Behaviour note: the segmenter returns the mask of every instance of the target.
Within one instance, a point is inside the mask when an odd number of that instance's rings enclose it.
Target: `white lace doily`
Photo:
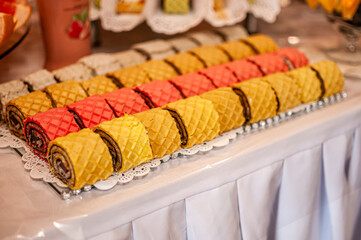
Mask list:
[[[248,11],[248,5],[246,1],[234,0],[225,0],[225,6],[223,10],[224,17],[220,17],[214,10],[214,1],[208,1],[207,13],[206,14],[205,18],[208,23],[215,27],[219,27],[227,25],[232,25],[236,23],[240,22],[244,20]]]
[[[184,32],[197,25],[202,21],[205,16],[207,9],[206,7],[208,0],[202,0],[192,1],[192,6],[190,9],[188,14],[169,14],[165,13],[161,6],[161,0],[152,0],[147,2],[145,9],[146,21],[153,31],[160,33],[167,34],[174,34]]]
[[[281,9],[280,2],[279,0],[255,0],[249,2],[249,12],[253,13],[253,15],[257,18],[261,18],[267,22],[272,23],[276,21],[276,18],[278,14],[279,14]]]
[[[151,170],[156,169],[159,165],[177,157],[181,155],[187,156],[196,154],[199,152],[206,152],[218,147],[222,147],[228,145],[230,141],[240,135],[246,135],[269,128],[296,117],[316,110],[333,103],[338,102],[347,97],[346,92],[342,92],[318,102],[301,105],[291,110],[260,122],[235,129],[222,134],[214,139],[199,145],[197,145],[187,149],[182,149],[170,155],[167,155],[161,158],[150,161],[120,174],[114,173],[112,176],[105,180],[96,182],[93,186],[86,186],[81,190],[70,190],[51,173],[48,164],[43,160],[33,154],[28,147],[25,142],[12,135],[4,124],[0,126],[0,148],[5,148],[9,147],[17,149],[22,149],[26,152],[22,156],[22,160],[24,164],[24,169],[28,171],[31,177],[35,180],[41,180],[50,184],[65,199],[67,199],[73,195],[77,195],[81,193],[81,191],[90,191],[93,187],[99,190],[110,190],[118,184],[124,184],[138,178],[146,176]]]

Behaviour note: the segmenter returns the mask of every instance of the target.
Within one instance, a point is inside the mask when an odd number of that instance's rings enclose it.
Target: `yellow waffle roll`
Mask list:
[[[135,65],[137,66],[133,66],[109,73],[108,74],[109,76],[114,77],[119,80],[120,83],[125,87],[129,88],[137,86],[151,81],[151,79],[149,75],[143,69],[138,66],[140,65]]]
[[[289,76],[294,79],[301,90],[301,95],[302,103],[307,103],[316,101],[320,98],[322,94],[321,83],[317,76],[316,72],[311,69],[309,66],[305,67],[299,68],[285,73]]]
[[[159,158],[165,156],[163,155],[171,154],[180,149],[181,145],[181,138],[175,121],[169,112],[165,110],[158,108],[153,109],[132,115],[137,118],[141,121],[145,128],[148,134],[154,158]]]
[[[240,41],[233,41],[229,42],[226,42],[219,45],[219,47],[223,49],[231,56],[233,60],[238,60],[246,58],[246,57],[253,56],[255,53],[250,46]]]
[[[239,96],[233,92],[231,88],[227,87],[219,88],[205,93],[200,95],[200,97],[208,100],[212,102],[216,111],[218,112],[219,116],[220,129],[220,133],[228,131],[241,126],[244,124],[245,120],[243,112],[243,107],[240,100]]]
[[[191,50],[190,53],[195,55],[205,63],[207,67],[209,67],[222,64],[230,61],[233,59],[230,59],[226,52],[221,49],[221,48],[214,46],[203,46]]]
[[[185,149],[201,143],[211,140],[219,135],[220,131],[219,116],[213,105],[211,101],[202,98],[198,96],[190,97],[191,98],[184,99],[168,104],[163,108],[169,111],[178,123],[177,125],[181,134],[182,145]]]
[[[49,86],[44,89],[45,91],[50,97],[53,103],[56,107],[64,107],[70,104],[81,100],[86,98],[87,96],[86,92],[83,89],[80,83],[74,80],[70,80],[64,82],[52,85]]]
[[[153,60],[137,65],[141,68],[146,72],[147,72],[151,79],[154,80],[167,80],[175,77],[179,75],[178,74],[174,68],[169,64],[162,60]]]
[[[93,130],[100,135],[109,148],[113,161],[113,165],[114,171],[123,172],[135,167],[152,159],[153,157],[149,139],[145,128],[139,120],[133,116],[125,114],[123,117],[114,119],[110,121],[106,121],[96,126]]]
[[[166,62],[167,61],[174,65],[182,74],[186,74],[188,73],[197,71],[206,68],[206,66],[200,59],[195,56],[188,53],[182,53],[166,58]]]
[[[97,181],[107,179],[113,172],[113,168],[112,159],[107,146],[103,141],[100,136],[89,129],[84,129],[75,133],[71,133],[64,137],[60,137],[50,142],[48,150],[48,159],[51,171],[55,176],[71,189],[80,189],[84,186],[93,184]]]
[[[270,84],[274,90],[276,94],[278,103],[278,107],[277,112],[279,113],[284,112],[301,104],[301,90],[298,86],[295,80],[283,73],[275,73],[277,74],[272,74],[262,78],[262,79]]]
[[[311,65],[311,68],[315,70],[323,83],[324,87],[324,91],[323,98],[328,97],[334,94],[338,93],[343,90],[344,86],[344,78],[342,72],[334,62],[327,60],[325,60]]]
[[[272,117],[276,115],[277,106],[277,99],[275,93],[270,84],[258,78],[235,84],[232,86],[233,90],[240,96],[242,104],[245,109],[245,113],[246,123],[254,123]]]
[[[97,94],[101,95],[102,94],[114,91],[121,87],[121,84],[115,81],[115,80],[105,76],[106,75],[102,75],[95,77],[85,81],[81,82],[83,89],[87,92],[88,96],[91,96]]]
[[[267,53],[275,51],[279,48],[277,44],[269,37],[265,35],[261,34],[255,34],[242,39],[241,41],[253,47],[257,54],[260,54]]]
[[[10,132],[14,135],[20,138],[25,140],[23,133],[23,121],[29,116],[31,116],[41,112],[44,112],[52,108],[53,106],[51,101],[45,93],[41,91],[37,91],[30,93],[12,100],[7,103],[5,113],[6,121],[8,124]]]

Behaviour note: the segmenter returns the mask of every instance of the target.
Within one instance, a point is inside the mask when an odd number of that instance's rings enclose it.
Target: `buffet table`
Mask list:
[[[56,192],[47,184],[41,181],[32,180],[24,168],[20,156],[11,148],[0,148],[0,238],[90,239],[341,239],[357,239],[361,234],[361,124],[361,81],[346,78],[345,89],[348,97],[342,101],[296,118],[260,132],[238,137],[225,146],[191,156],[184,156],[169,160],[143,178],[134,180],[127,184],[119,185],[108,191],[92,190],[63,201]],[[305,46],[300,48],[314,61],[326,58],[317,47]]]

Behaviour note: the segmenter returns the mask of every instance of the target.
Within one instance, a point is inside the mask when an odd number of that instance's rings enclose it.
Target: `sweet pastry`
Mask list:
[[[324,98],[329,97],[334,94],[338,93],[343,90],[344,86],[344,78],[342,73],[338,66],[337,67],[336,63],[328,60],[324,60],[311,65],[310,64],[311,69],[312,69],[317,72],[317,77],[320,79],[322,92],[321,98]]]
[[[277,99],[275,92],[272,88],[270,84],[266,82],[256,78],[233,85],[232,87],[236,94],[239,95],[244,109],[244,116],[246,120],[245,124],[246,123],[253,123],[270,118],[276,115],[278,106]]]
[[[122,85],[117,79],[108,77],[104,75],[100,75],[100,76],[95,77],[80,83],[82,87],[86,92],[88,96],[91,96],[97,94],[102,94],[114,91],[122,87]]]
[[[303,67],[287,72],[286,71],[286,75],[294,79],[301,90],[301,95],[302,103],[307,103],[316,101],[320,99],[322,94],[322,90],[321,83],[317,76],[317,73],[314,71],[309,67]]]
[[[228,87],[222,87],[224,88],[219,88],[205,93],[200,95],[200,97],[208,100],[212,102],[215,109],[218,113],[219,117],[220,129],[220,133],[222,133],[233,129],[241,126],[245,123],[245,118],[243,114],[243,107],[240,100],[240,97],[232,91],[232,89]]]
[[[49,142],[53,140],[58,137],[63,137],[70,133],[79,131],[79,128],[73,116],[67,109],[68,108],[61,107],[57,108],[53,108],[41,113],[38,113],[32,116],[28,116],[24,122],[24,133],[26,141],[28,145],[34,153],[43,159],[47,161],[46,159]]]
[[[205,76],[212,81],[213,85],[215,85],[217,88],[222,87],[227,87],[239,82],[239,81],[234,73],[228,68],[224,65],[218,65],[220,66],[215,66],[201,70],[199,73]]]
[[[44,90],[49,96],[56,107],[64,107],[70,104],[81,100],[86,98],[87,96],[86,92],[82,88],[80,83],[74,80],[70,80],[68,81],[48,86]]]
[[[239,82],[254,78],[262,77],[263,75],[262,73],[256,65],[246,60],[239,60],[231,62],[222,65],[226,68],[230,70],[234,73],[237,78]]]
[[[73,64],[53,71],[52,73],[58,82],[62,82],[70,80],[83,81],[91,78],[94,77],[94,73],[92,69],[82,63],[78,62],[78,63]]]
[[[42,69],[28,75],[22,79],[31,89],[31,91],[41,90],[50,85],[55,84],[56,84],[56,82],[53,75],[48,71],[46,69]]]
[[[290,62],[292,65],[292,69],[290,66],[289,69],[291,70],[295,68],[297,68],[305,66],[309,64],[309,61],[305,54],[301,52],[295,48],[285,47],[284,47],[274,52],[274,53],[283,57],[287,65],[287,61],[291,61]]]
[[[28,86],[23,82],[19,80],[14,80],[12,81],[0,84],[0,90],[1,88],[0,95],[0,109],[1,107],[0,114],[0,121],[4,120],[5,116],[5,106],[7,102],[18,97],[28,94],[29,92]]]
[[[117,172],[123,172],[135,167],[152,159],[153,156],[148,135],[144,126],[136,117],[125,114],[123,117],[114,119],[100,124],[93,129],[94,132],[99,134],[108,147],[113,161],[113,169]]]
[[[169,14],[185,14],[189,12],[190,4],[190,0],[163,0],[163,7],[165,12]]]
[[[95,53],[97,54],[93,54],[83,57],[78,61],[82,63],[95,71],[95,75],[102,75],[107,73],[110,72],[118,70],[122,68],[122,65],[118,62],[116,57],[112,54],[106,53]]]
[[[136,66],[129,67],[113,72],[108,73],[107,76],[112,77],[116,79],[125,87],[129,88],[142,84],[146,83],[152,80],[147,72],[138,66],[140,65],[136,65]]]
[[[218,34],[214,32],[208,31],[197,31],[199,32],[195,32],[187,33],[186,36],[187,37],[193,41],[199,46],[216,45],[222,43],[223,41],[222,37]]]
[[[208,91],[215,89],[215,87],[211,80],[204,75],[194,72],[195,73],[190,73],[183,75],[177,77],[169,80],[181,93],[185,98],[190,97],[201,94]]]
[[[115,91],[108,93],[100,95],[102,98],[106,100],[106,101],[113,111],[116,117],[122,117],[125,113],[129,114],[133,114],[144,111],[148,110],[149,108],[142,97],[131,89],[129,88],[122,88]]]
[[[240,40],[241,41],[248,45],[254,50],[256,54],[262,54],[276,51],[279,48],[277,44],[269,37],[265,35],[261,34],[254,34]]]
[[[113,56],[116,60],[117,63],[121,65],[122,68],[125,68],[137,65],[138,64],[142,63],[148,60],[147,57],[148,56],[145,56],[141,53],[132,49],[130,50],[124,51],[117,53],[113,54]]]
[[[51,172],[61,181],[67,186],[72,189],[80,189],[86,185],[92,185],[97,181],[107,179],[113,172],[113,168],[112,159],[107,146],[103,141],[100,136],[89,129],[84,129],[75,133],[71,133],[64,137],[59,137],[49,143],[48,159]]]
[[[52,108],[53,108],[52,101],[48,98],[47,94],[41,91],[36,91],[31,93],[30,93],[12,100],[6,104],[6,121],[8,124],[10,132],[14,135],[22,139],[25,139],[23,133],[24,126],[23,121],[28,117],[36,114],[42,112],[44,112]]]
[[[171,64],[177,69],[178,69],[181,74],[185,74],[203,69],[203,68],[207,67],[204,62],[197,57],[188,53],[181,53],[167,58],[164,60]]]
[[[174,67],[166,62],[162,60],[153,60],[145,62],[139,65],[138,66],[144,70],[150,77],[153,80],[166,80],[170,79],[179,75]]]
[[[290,70],[288,66],[285,62],[283,58],[281,56],[273,54],[274,53],[267,53],[269,54],[264,54],[252,56],[246,59],[256,65],[262,73],[264,75],[268,75],[274,73],[281,72],[285,72]]]
[[[277,108],[277,112],[280,113],[284,112],[301,104],[301,89],[300,89],[295,81],[284,73],[275,73],[277,74],[273,74],[263,77],[262,80],[265,81],[270,84],[273,90],[275,91],[277,99],[278,106]]]
[[[143,10],[145,2],[145,0],[118,0],[117,6],[116,9],[117,13],[121,14],[123,13],[140,14]]]
[[[231,56],[233,60],[238,60],[243,59],[247,57],[252,56],[255,54],[251,47],[242,42],[238,41],[234,41],[230,42],[226,42],[219,45],[219,47],[223,49],[225,51]]]
[[[180,36],[182,37],[177,37],[167,40],[172,46],[174,50],[178,53],[187,52],[187,51],[192,49],[198,47],[199,45],[190,39],[186,37],[184,37]]]
[[[217,47],[211,46],[203,46],[192,50],[188,52],[194,55],[202,61],[208,67],[209,67],[222,64],[228,62],[232,60],[227,54],[226,52]]]
[[[176,53],[170,43],[164,40],[160,39],[156,39],[154,40],[148,41],[136,44],[131,47],[136,50],[145,52],[149,57],[151,59],[163,59]]]
[[[174,102],[183,98],[178,89],[174,87],[170,82],[166,81],[162,81],[158,80],[152,82],[151,82],[135,87],[134,90],[142,96],[146,103],[150,108],[159,107],[163,106],[171,102]]]
[[[74,116],[75,120],[81,128],[92,128],[97,125],[105,121],[108,121],[115,118],[113,111],[104,99],[98,95],[94,95],[85,99],[74,103],[67,106],[67,108]]]
[[[239,40],[248,36],[248,34],[244,27],[243,27],[239,25],[235,25],[231,26],[226,26],[214,29],[214,31],[215,31],[222,34],[224,37],[226,42],[227,41],[234,41]]]
[[[141,121],[145,128],[148,134],[154,158],[160,158],[167,154],[171,154],[180,149],[181,145],[181,139],[180,134],[175,121],[169,112],[165,110],[159,108],[155,108],[148,111],[141,112],[133,115]]]
[[[203,142],[211,140],[219,135],[220,129],[219,116],[213,105],[211,101],[195,96],[180,100],[176,102],[168,104],[162,108],[168,110],[173,117],[177,122],[181,136],[181,143],[182,147],[187,148],[194,146],[194,145],[203,143]]]

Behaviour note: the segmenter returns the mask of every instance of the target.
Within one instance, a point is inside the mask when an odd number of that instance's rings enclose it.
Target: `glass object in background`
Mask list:
[[[76,61],[80,58],[91,53],[90,32],[90,24],[88,16],[89,2],[88,0],[37,0],[38,10],[43,33],[43,37],[46,55],[45,68],[49,70],[53,70],[72,63]]]

